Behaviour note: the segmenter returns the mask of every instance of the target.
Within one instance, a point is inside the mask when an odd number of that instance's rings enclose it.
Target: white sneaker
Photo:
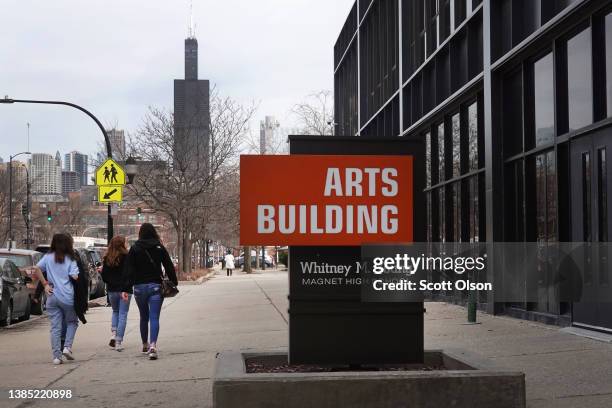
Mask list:
[[[69,360],[74,360],[74,358],[72,354],[72,352],[69,348],[65,347],[64,346],[63,352],[62,354]]]
[[[124,348],[121,342],[116,342],[115,349],[116,351],[120,352],[124,350]]]
[[[62,359],[58,358],[54,358],[53,361],[53,365],[59,365],[63,363]]]

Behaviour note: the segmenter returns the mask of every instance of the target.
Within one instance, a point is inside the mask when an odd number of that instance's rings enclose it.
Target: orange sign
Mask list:
[[[368,243],[386,243],[413,242],[413,156],[367,155],[292,155],[284,156],[242,155],[240,161],[240,245],[357,246]]]

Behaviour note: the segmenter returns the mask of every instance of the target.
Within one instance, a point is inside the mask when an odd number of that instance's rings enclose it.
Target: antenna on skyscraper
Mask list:
[[[195,30],[193,20],[193,1],[191,0],[190,3],[190,16],[189,29],[189,33],[188,31],[189,38],[194,38],[195,36]]]

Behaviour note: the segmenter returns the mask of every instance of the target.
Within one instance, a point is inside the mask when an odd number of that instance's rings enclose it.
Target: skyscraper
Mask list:
[[[88,156],[76,151],[73,151],[65,155],[64,170],[69,171],[75,171],[78,175],[79,181],[81,186],[88,185]]]
[[[175,143],[175,163],[179,162],[199,171],[206,171],[208,162],[210,131],[210,91],[209,80],[198,80],[198,44],[193,27],[193,22],[191,22],[188,36],[185,40],[185,80],[174,79],[174,111]]]
[[[44,153],[33,153],[29,159],[30,175],[32,182],[32,194],[62,194],[61,159],[58,151],[55,158],[52,155]]]
[[[273,154],[277,152],[273,151],[276,147],[272,145],[274,138],[274,134],[275,130],[279,127],[279,123],[275,119],[273,116],[266,116],[264,120],[260,122],[260,154]]]
[[[62,178],[62,193],[65,194],[72,192],[78,191],[80,188],[80,181],[78,173],[75,171],[67,171],[65,170],[61,172]]]
[[[126,146],[125,131],[113,128],[114,129],[107,129],[107,133],[109,137],[110,142],[113,156],[116,160],[122,161],[126,159]]]

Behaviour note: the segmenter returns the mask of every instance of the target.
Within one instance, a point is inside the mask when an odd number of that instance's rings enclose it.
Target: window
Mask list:
[[[461,189],[460,182],[457,182],[452,185],[452,206],[453,228],[453,242],[462,242],[461,231]]]
[[[452,133],[452,178],[460,176],[461,168],[460,138],[460,116],[458,112],[457,114],[453,115],[451,119]]]
[[[582,213],[583,217],[583,242],[591,242],[592,238],[591,211],[591,169],[590,152],[584,152],[582,155],[582,192],[583,200],[582,198],[583,209]]]
[[[557,189],[556,185],[557,181],[556,173],[555,152],[550,150],[549,152],[540,154],[535,157],[535,178],[536,222],[536,235],[537,241],[544,242],[556,241],[557,232]]]
[[[607,165],[606,148],[601,148],[597,150],[598,164],[598,208],[599,212],[598,216],[599,224],[599,242],[608,242],[608,220],[607,191]]]
[[[439,230],[439,242],[446,242],[446,221],[445,198],[445,194],[444,187],[438,188],[438,196],[439,212],[438,210],[439,218],[439,224],[438,222]]]
[[[469,180],[469,192],[468,190],[469,198],[468,202],[469,208],[469,242],[473,243],[475,242],[479,242],[479,200],[478,177],[471,177]]]
[[[431,166],[431,134],[432,133],[428,132],[425,134],[426,152],[425,158],[426,162],[426,185],[427,187],[431,186],[431,175],[432,171]]]
[[[612,116],[612,12],[605,17],[605,39],[606,55],[605,59],[606,69],[606,83],[607,105],[607,115],[608,117]]]
[[[554,140],[554,104],[553,61],[552,53],[551,52],[534,63],[534,99],[533,103],[535,115],[535,145],[538,146],[550,143]]]
[[[569,131],[576,130],[592,123],[593,121],[593,103],[592,80],[591,57],[591,30],[588,28],[567,41],[568,104],[568,117]]]
[[[438,151],[438,164],[439,178],[439,182],[443,182],[446,179],[445,174],[445,153],[444,142],[445,144],[444,135],[444,123],[440,123],[437,128],[438,133],[437,137]]]
[[[467,0],[455,0],[454,5],[454,7],[455,27],[457,27],[465,20],[466,16],[467,4]]]
[[[469,171],[477,170],[479,165],[478,160],[478,122],[477,103],[475,102],[468,107],[468,161],[469,161],[468,165]]]

